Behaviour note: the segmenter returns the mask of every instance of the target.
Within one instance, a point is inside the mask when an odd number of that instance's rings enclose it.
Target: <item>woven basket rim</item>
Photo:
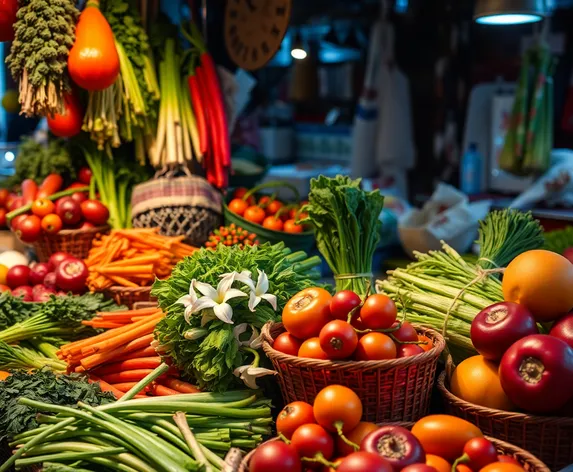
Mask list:
[[[48,239],[55,239],[61,236],[66,236],[80,234],[100,233],[101,232],[108,231],[111,227],[108,225],[98,226],[93,228],[75,229],[63,229],[59,231],[59,232],[55,234],[51,234],[43,233],[42,236]],[[36,244],[37,242],[33,243]]]
[[[438,376],[437,385],[442,395],[448,402],[456,404],[461,408],[466,409],[472,409],[482,415],[492,416],[498,418],[502,418],[506,420],[520,420],[524,422],[538,424],[554,424],[558,423],[563,426],[573,426],[573,418],[552,416],[535,415],[518,412],[513,412],[486,407],[469,402],[458,397],[451,392],[446,385],[446,371],[444,371]]]
[[[430,337],[434,344],[432,348],[417,355],[393,359],[370,361],[357,361],[353,360],[345,361],[337,361],[302,358],[282,353],[274,349],[271,344],[275,339],[270,332],[277,332],[285,329],[282,323],[267,322],[263,327],[261,332],[264,338],[263,345],[263,349],[269,358],[298,367],[302,367],[332,370],[353,370],[390,369],[400,367],[407,367],[411,365],[424,363],[435,359],[440,356],[446,345],[444,338],[439,332],[431,328],[413,324],[417,332]]]
[[[508,451],[513,455],[517,456],[522,462],[525,462],[529,465],[534,467],[534,472],[551,472],[547,465],[535,456],[527,451],[519,447],[501,440],[488,436],[484,436],[495,445],[498,450]],[[248,472],[248,465],[256,450],[256,448],[248,453],[242,460],[239,468],[239,472]],[[388,423],[380,423],[379,426],[394,425],[402,426],[409,429],[415,424],[412,422],[392,422]],[[279,440],[279,437],[274,437],[262,443],[270,442]]]
[[[300,233],[287,233],[283,231],[278,231],[271,229],[267,228],[252,222],[248,222],[259,226],[263,229],[276,237],[281,237],[287,234],[291,237],[305,237],[307,238],[314,234],[313,230],[308,231],[304,231]],[[233,213],[228,207],[225,201],[223,205],[224,209],[224,213],[227,212],[232,213],[236,217],[243,220],[248,221],[240,215]]]
[[[131,287],[126,287],[118,285],[108,287],[105,291],[110,292],[115,294],[120,293],[130,293],[128,294],[141,293],[150,292],[153,286]]]

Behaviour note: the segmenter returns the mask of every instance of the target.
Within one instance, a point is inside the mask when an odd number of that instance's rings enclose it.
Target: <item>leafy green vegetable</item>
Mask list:
[[[23,371],[12,371],[10,376],[5,380],[0,382],[0,438],[11,437],[24,431],[36,428],[38,424],[36,418],[37,410],[17,403],[18,399],[23,397],[52,404],[69,406],[75,408],[78,400],[94,406],[116,401],[112,393],[101,391],[98,383],[90,384],[84,376],[78,374],[64,375],[60,374],[56,375],[48,369],[42,369],[29,374]]]
[[[381,222],[379,218],[383,208],[384,198],[377,189],[368,193],[360,188],[361,179],[353,180],[346,176],[339,176],[332,178],[321,176],[311,180],[309,202],[303,209],[309,216],[302,221],[314,225],[318,249],[326,260],[335,276],[337,291],[351,290],[361,295],[365,295],[370,284],[372,269],[373,256],[380,239]]]
[[[21,345],[12,346],[0,341],[0,370],[19,369],[27,370],[48,367],[53,370],[63,372],[66,370],[67,366],[66,362],[53,359],[42,354],[31,348]]]
[[[79,14],[74,0],[20,0],[17,15],[17,20],[14,26],[15,36],[10,53],[5,60],[15,81],[19,81],[21,110],[28,116],[37,115],[43,116],[63,111],[63,93],[70,91],[70,81],[66,71],[69,52],[75,42],[75,27]]]
[[[14,297],[8,292],[2,292],[0,295],[0,330],[5,329],[19,322],[23,321],[36,313],[39,307],[39,304],[35,303],[24,302],[21,298]]]
[[[167,315],[157,326],[155,334],[164,352],[172,358],[175,364],[204,389],[212,391],[224,391],[241,383],[233,374],[234,369],[245,364],[248,351],[241,349],[232,329],[245,322],[252,328],[259,329],[269,320],[278,320],[283,307],[290,298],[302,289],[316,285],[320,274],[312,269],[320,264],[320,257],[308,258],[304,251],[293,253],[281,243],[274,245],[267,243],[259,246],[249,246],[242,249],[220,245],[215,250],[201,249],[178,264],[169,279],[155,282],[152,292]],[[228,301],[233,310],[232,325],[215,319],[202,324],[203,316],[211,314],[213,310],[207,309],[190,316],[188,324],[184,316],[185,306],[177,301],[189,292],[192,279],[217,287],[223,274],[246,271],[257,281],[258,270],[266,272],[269,286],[267,292],[277,297],[277,312],[265,301],[261,301],[252,312],[248,307],[249,297],[235,298]],[[245,289],[237,280],[232,287]]]
[[[561,230],[558,230],[545,233],[545,241],[544,248],[551,251],[562,255],[564,251],[572,247],[573,247],[573,226],[569,226]]]

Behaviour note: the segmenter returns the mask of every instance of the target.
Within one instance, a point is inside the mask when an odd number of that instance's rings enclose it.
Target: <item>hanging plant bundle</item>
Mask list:
[[[21,105],[21,112],[27,116],[39,115],[44,116],[63,112],[64,105],[63,92],[70,92],[70,81],[66,71],[69,52],[75,42],[75,27],[79,14],[73,0],[20,0],[20,7],[17,14],[17,21],[14,26],[15,38],[6,61],[14,79],[19,82],[19,101]]]

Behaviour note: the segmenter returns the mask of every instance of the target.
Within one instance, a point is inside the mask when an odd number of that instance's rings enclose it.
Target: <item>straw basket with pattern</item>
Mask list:
[[[47,262],[52,254],[59,252],[65,252],[79,259],[83,259],[87,258],[91,246],[92,240],[102,233],[109,232],[109,226],[96,227],[96,228],[76,230],[69,230],[65,229],[54,235],[49,235],[43,232],[38,240],[33,246],[40,262]]]
[[[466,402],[450,392],[445,371],[438,377],[438,387],[444,399],[449,413],[472,422],[480,428],[484,434],[509,442],[529,451],[547,464],[553,472],[573,463],[573,418],[561,417],[539,416],[493,409]]]
[[[196,176],[186,176],[182,177],[161,177],[136,186],[133,191],[132,198],[132,218],[133,226],[137,228],[144,228],[159,227],[161,234],[168,236],[186,235],[185,242],[195,246],[201,246],[206,242],[211,231],[220,225],[222,220],[222,208],[223,202],[221,194],[216,190],[203,178]]]
[[[130,309],[134,309],[135,304],[148,302],[153,303],[157,299],[151,296],[151,286],[143,287],[134,287],[112,286],[105,290],[104,292],[108,297],[113,299],[117,304],[126,306]]]
[[[272,347],[275,338],[284,331],[283,323],[269,323],[264,326],[262,331],[264,338],[263,347],[264,351],[273,364],[285,404],[297,400],[312,403],[318,392],[328,385],[337,384],[346,386],[355,391],[362,401],[364,411],[363,420],[377,423],[386,422],[415,421],[428,413],[431,392],[434,383],[439,356],[445,347],[444,338],[437,332],[429,328],[416,327],[418,333],[429,337],[433,343],[433,348],[415,356],[379,361],[332,361],[301,358],[281,353]]]
[[[520,448],[508,443],[492,437],[487,437],[495,446],[500,455],[507,455],[515,458],[527,472],[551,472],[551,470],[540,460],[530,453]],[[239,467],[238,472],[249,472],[249,463],[256,450],[256,449],[245,456]],[[400,425],[410,428],[413,423],[402,424]],[[269,441],[275,441],[279,438],[274,438]]]

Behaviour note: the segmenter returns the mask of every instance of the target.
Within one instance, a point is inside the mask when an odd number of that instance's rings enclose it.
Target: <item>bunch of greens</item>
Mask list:
[[[9,345],[4,342],[0,341],[0,370],[19,369],[25,370],[40,369],[44,367],[48,367],[54,371],[63,372],[67,369],[67,363],[58,359],[55,354],[56,348],[48,343],[38,341],[42,346],[43,349],[50,349],[54,352],[53,356],[47,356],[42,352],[36,350],[32,344],[23,343],[19,345]]]
[[[248,246],[242,249],[220,245],[215,250],[201,249],[178,264],[169,279],[158,281],[153,285],[152,294],[158,298],[159,305],[168,314],[157,326],[155,334],[161,350],[171,357],[175,365],[200,385],[204,390],[223,391],[241,383],[233,374],[236,369],[244,365],[247,357],[253,354],[251,348],[243,349],[235,329],[245,323],[253,333],[270,320],[278,320],[283,307],[292,296],[304,288],[316,286],[321,273],[312,268],[320,265],[320,257],[308,257],[303,251],[293,253],[281,243],[274,245],[267,243],[259,246]],[[238,297],[228,301],[232,308],[232,323],[224,322],[216,318],[211,320],[213,310],[208,308],[189,316],[184,316],[186,307],[179,300],[190,293],[190,286],[193,280],[210,285],[214,288],[218,287],[224,275],[236,272],[246,273],[257,281],[258,271],[264,272],[268,281],[268,289],[259,291],[276,296],[277,312],[266,300],[261,300],[253,312],[248,308],[249,297]],[[243,284],[237,279],[232,286],[246,290]]]
[[[569,226],[564,229],[553,231],[545,233],[545,240],[544,249],[563,255],[566,250],[573,247],[573,226]]]
[[[51,173],[59,174],[65,178],[71,180],[75,179],[77,163],[74,164],[75,157],[71,154],[67,144],[62,140],[57,139],[51,140],[46,146],[37,142],[32,138],[24,138],[19,148],[17,157],[15,161],[15,174],[1,184],[8,189],[18,185],[25,179],[33,179],[38,185]]]
[[[335,276],[337,291],[350,290],[364,296],[368,290],[372,276],[372,268],[373,256],[380,239],[381,222],[379,218],[383,208],[384,198],[378,190],[367,192],[360,188],[361,179],[353,180],[344,176],[329,178],[321,176],[311,180],[309,202],[302,210],[309,215],[302,222],[314,225],[318,249],[326,260]]]
[[[4,292],[0,293],[0,330],[3,330],[15,324],[25,320],[37,312],[41,304],[25,302],[20,298],[13,297],[8,290]]]
[[[110,392],[102,392],[98,383],[88,383],[87,378],[78,374],[64,375],[57,375],[48,369],[44,369],[29,373],[22,371],[12,371],[10,376],[0,383],[0,438],[12,437],[23,432],[38,427],[37,416],[37,410],[18,403],[19,398],[27,398],[52,404],[76,407],[77,402],[81,401],[94,406],[113,402],[115,398]]]
[[[459,361],[476,353],[470,338],[471,323],[479,311],[495,303],[503,301],[502,285],[496,272],[489,273],[484,271],[505,267],[510,261],[523,252],[541,247],[543,243],[542,229],[538,221],[534,220],[531,214],[512,210],[490,213],[480,225],[479,241],[481,246],[479,259],[474,263],[464,259],[452,248],[443,242],[443,251],[431,251],[426,254],[416,253],[417,262],[411,263],[406,269],[400,268],[389,272],[390,278],[377,282],[377,288],[392,298],[400,308],[406,308],[409,321],[432,327],[440,331],[445,331],[449,349],[455,360]]]
[[[63,112],[63,93],[70,91],[70,82],[66,72],[68,56],[75,40],[75,27],[79,14],[74,0],[20,0],[17,15],[17,20],[14,26],[15,36],[10,53],[5,60],[15,81],[19,81],[21,111],[28,116],[37,115],[43,116]]]
[[[110,300],[105,300],[102,294],[88,293],[80,296],[51,296],[49,301],[42,303],[21,302],[24,309],[31,305],[35,306],[32,310],[29,317],[15,323],[0,332],[0,341],[10,344],[42,336],[57,336],[67,339],[74,338],[83,333],[90,333],[92,329],[81,324],[82,321],[92,319],[99,311],[114,311],[125,308],[120,307]]]

